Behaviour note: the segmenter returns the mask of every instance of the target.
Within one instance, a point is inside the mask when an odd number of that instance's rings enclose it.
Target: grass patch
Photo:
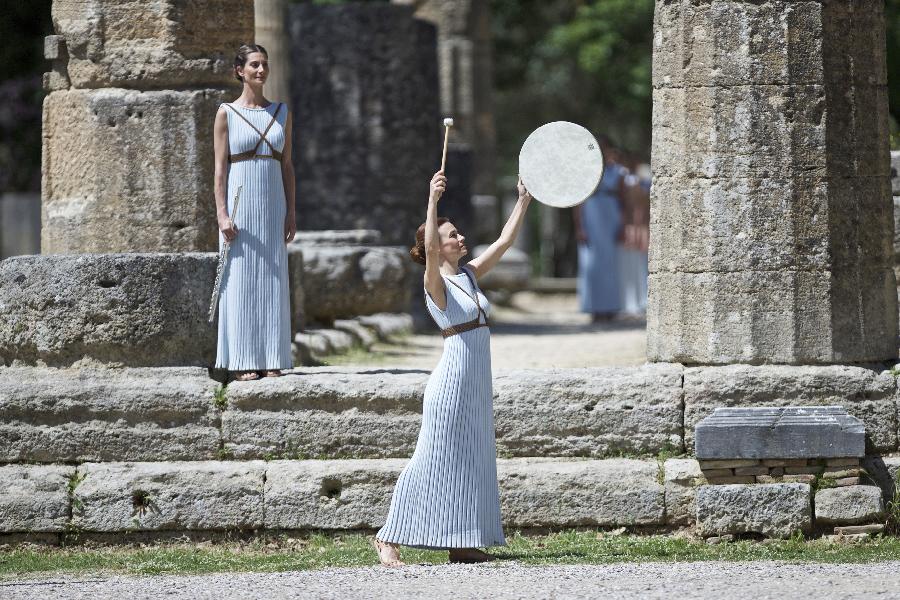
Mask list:
[[[151,547],[49,547],[21,546],[0,552],[0,580],[53,573],[117,573],[133,575],[196,574],[219,572],[271,572],[339,567],[371,566],[378,563],[368,535],[353,534],[337,536],[316,535],[300,539],[282,537],[259,539],[250,542],[192,543],[164,543]],[[806,541],[801,538],[763,543],[748,540],[711,546],[699,540],[673,536],[616,535],[593,531],[569,531],[540,536],[513,534],[508,537],[509,546],[491,551],[503,560],[514,560],[530,565],[601,564],[623,562],[730,561],[772,560],[832,563],[865,563],[900,559],[900,538],[878,537],[853,545],[834,544],[823,540]],[[447,559],[447,553],[403,548],[402,557],[408,563],[443,564]]]
[[[224,411],[227,407],[226,385],[222,384],[214,393],[214,404],[219,411]]]

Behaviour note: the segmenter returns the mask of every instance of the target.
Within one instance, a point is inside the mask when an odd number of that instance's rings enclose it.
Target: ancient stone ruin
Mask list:
[[[47,39],[46,56],[53,59],[53,71],[44,78],[48,91],[43,114],[42,253],[212,251],[216,245],[216,227],[213,207],[213,159],[211,127],[218,104],[231,99],[237,89],[231,68],[232,50],[253,37],[253,3],[243,0],[185,2],[181,0],[155,2],[108,0],[55,0],[51,11],[56,35]]]
[[[857,363],[897,358],[897,308],[891,244],[893,225],[889,178],[887,100],[883,3],[876,0],[856,2],[713,2],[660,0],[657,4],[654,44],[653,181],[648,322],[648,359],[692,364],[763,363],[792,364]]]
[[[428,192],[427,184],[440,162],[439,116],[434,26],[412,18],[412,8],[387,4],[322,6],[313,4],[294,4],[289,7],[288,31],[291,42],[292,80],[299,227],[304,230],[374,229],[381,232],[383,245],[407,244],[422,220]]]

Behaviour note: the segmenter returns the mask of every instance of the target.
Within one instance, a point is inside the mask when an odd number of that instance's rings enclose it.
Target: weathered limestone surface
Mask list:
[[[75,467],[58,465],[45,466],[33,465],[0,465],[0,532],[57,532],[65,529],[69,516],[69,508],[68,487],[70,478],[75,474]]]
[[[680,365],[646,365],[639,367],[499,371],[494,376],[494,400],[498,450],[520,456],[550,455],[557,456],[608,456],[621,453],[634,454],[655,454],[663,449],[682,449],[681,428],[681,393],[682,371]]]
[[[695,504],[696,488],[707,482],[696,459],[667,459],[664,464],[664,478],[666,517],[667,525],[686,526],[691,525],[695,522],[696,509]]]
[[[871,362],[896,358],[897,315],[896,280],[892,270],[893,225],[887,152],[888,132],[883,3],[871,0],[854,3],[828,2],[657,0],[654,47],[653,185],[648,322],[648,359],[689,364],[766,363],[809,364]]]
[[[194,86],[233,86],[235,82],[231,70],[232,53],[243,43],[253,40],[254,2],[247,0],[165,0],[150,2],[142,0],[54,0],[52,14],[55,31],[65,37],[69,51],[68,70],[73,86],[78,88],[123,87],[144,89],[181,88],[187,83]]]
[[[657,3],[654,44],[653,68],[654,85],[660,87],[740,86],[750,82],[760,85],[794,84],[799,85],[820,84],[832,69],[837,69],[855,83],[886,84],[884,65],[884,17],[875,0],[852,3],[829,3],[813,0],[801,3],[779,0],[760,2],[716,2],[663,0]],[[849,63],[856,58],[851,72]],[[830,35],[842,31],[844,36]],[[801,31],[806,35],[796,36]]]
[[[498,465],[502,516],[506,527],[563,527],[582,526],[661,525],[664,518],[664,488],[657,482],[658,466],[654,460],[637,461],[624,459],[575,461],[549,459],[500,459]],[[406,461],[399,459],[378,460],[274,461],[268,463],[266,483],[266,527],[272,529],[368,529],[381,527],[386,517],[394,484]]]
[[[744,408],[732,407],[718,408],[695,426],[695,454],[698,459],[770,459],[819,458],[862,458],[865,454],[865,428],[860,420],[847,414],[846,410],[839,406],[791,406],[783,408],[753,407]]]
[[[129,366],[210,366],[214,361],[216,330],[207,320],[208,304],[215,277],[216,254],[183,253],[179,254],[127,254],[12,257],[0,262],[0,364],[43,364],[49,366],[67,366],[84,361]]]
[[[867,367],[843,366],[765,366],[732,365],[719,367],[697,367],[684,369],[684,422],[686,447],[694,447],[694,426],[718,407],[779,407],[796,405],[815,406],[841,406],[864,423],[871,448],[877,451],[889,451],[897,447],[897,413],[894,378],[879,366]]]
[[[222,433],[225,447],[238,458],[261,458],[267,455],[289,458],[332,457],[407,457],[411,455],[420,427],[422,399],[427,373],[420,371],[394,371],[358,372],[328,368],[312,368],[295,371],[284,377],[255,382],[234,382],[227,387],[228,408],[222,415]]]
[[[857,485],[853,486],[830,488],[818,490],[815,495],[815,512],[816,522],[820,524],[849,525],[882,521],[885,515],[884,510],[884,503],[881,490],[874,486]]]
[[[407,461],[403,459],[381,460],[272,461],[268,463],[265,488],[265,527],[269,529],[375,529],[384,524],[390,504],[391,496],[399,474]]]
[[[570,460],[524,458],[499,461],[498,466],[502,514],[504,525],[513,527],[636,526],[662,525],[665,520],[665,502],[664,487],[658,482],[660,466],[655,460],[610,459],[606,460]]]
[[[213,404],[216,385],[203,369],[61,369],[0,367],[0,462],[48,462],[211,459],[217,456],[220,437],[218,412]]]
[[[264,525],[264,504],[263,499],[266,464],[261,461],[239,462],[202,461],[197,462],[125,463],[87,463],[79,467],[79,473],[85,476],[74,492],[78,500],[73,506],[73,524],[86,531],[108,532],[142,530],[210,530],[257,529]]]
[[[304,310],[306,319],[328,323],[336,319],[386,312],[400,313],[408,311],[411,296],[413,265],[404,248],[396,247],[336,244],[331,245],[321,242],[306,242],[302,239],[289,245],[292,257],[295,247],[302,251],[303,261],[302,271],[304,296]]]
[[[288,34],[292,44],[294,139],[301,140],[295,147],[298,226],[303,229],[330,229],[367,228],[380,230],[383,244],[408,244],[424,217],[423,203],[427,196],[427,183],[439,164],[440,128],[435,27],[412,16],[412,8],[375,3],[324,6],[306,3],[289,6]]]
[[[73,90],[52,93],[44,100],[43,123],[42,205],[42,253],[57,253],[215,250],[217,229],[213,204],[213,154],[211,130],[218,104],[229,99],[231,93],[216,89],[143,91],[117,89]]]
[[[227,389],[228,409],[221,415],[224,446],[238,458],[334,456],[374,458],[411,456],[420,427],[421,405],[428,372],[408,371],[314,368],[298,370],[286,377],[250,383],[234,382]],[[580,456],[601,457],[624,453],[655,453],[665,449],[681,449],[681,370],[675,365],[650,365],[638,368],[500,371],[494,378],[494,402],[498,453],[509,456]]]
[[[811,502],[811,489],[809,485],[798,483],[726,485],[707,485],[699,487],[696,493],[697,524],[700,534],[704,536],[750,533],[756,533],[775,538],[787,538],[797,531],[808,531],[812,525]]]

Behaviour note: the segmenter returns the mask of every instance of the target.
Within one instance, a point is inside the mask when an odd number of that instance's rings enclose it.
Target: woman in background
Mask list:
[[[596,190],[585,202],[574,209],[575,230],[578,243],[578,273],[577,288],[581,311],[591,314],[594,323],[612,320],[621,309],[621,297],[617,253],[617,241],[621,225],[621,200],[626,170],[616,161],[615,150],[605,136],[598,136],[605,163],[602,178]]]

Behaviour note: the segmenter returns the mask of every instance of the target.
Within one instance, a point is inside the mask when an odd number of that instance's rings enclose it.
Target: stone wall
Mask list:
[[[299,370],[281,378],[217,386],[202,368],[82,368],[0,367],[0,534],[80,534],[252,530],[375,529],[384,521],[392,487],[415,443],[427,371],[322,367]],[[689,380],[714,381],[736,377],[724,367],[696,368],[659,364],[621,369],[575,369],[497,372],[495,379],[498,468],[504,525],[521,528],[624,527],[640,530],[698,525],[703,536],[758,534],[781,538],[799,531],[838,531],[876,531],[900,470],[897,458],[869,456],[861,464],[847,460],[776,464],[656,458],[653,454],[692,451],[683,441],[692,428],[685,422]],[[734,405],[758,406],[790,394],[808,403],[864,403],[879,379],[887,413],[862,418],[868,427],[895,428],[899,388],[889,373],[844,372],[847,384],[819,386],[822,367],[741,367],[761,370],[754,394],[740,384],[723,391]],[[897,451],[896,440],[883,451]]]
[[[291,40],[292,78],[298,227],[303,230],[375,229],[381,232],[383,245],[407,244],[424,217],[430,177],[439,166],[441,145],[434,26],[413,18],[412,8],[376,3],[327,6],[297,3],[289,7],[289,35]]]
[[[648,359],[696,363],[849,363],[894,359],[897,354],[897,304],[891,244],[893,233],[890,199],[887,106],[883,2],[829,2],[658,0],[654,39],[653,184],[648,322]]]
[[[166,0],[155,2],[132,0],[54,0],[52,14],[56,35],[48,37],[44,55],[53,61],[53,70],[44,80],[49,93],[43,105],[43,253],[188,251],[215,249],[216,230],[213,194],[212,125],[218,104],[236,95],[237,85],[231,70],[232,53],[242,44],[253,39],[253,0]]]

